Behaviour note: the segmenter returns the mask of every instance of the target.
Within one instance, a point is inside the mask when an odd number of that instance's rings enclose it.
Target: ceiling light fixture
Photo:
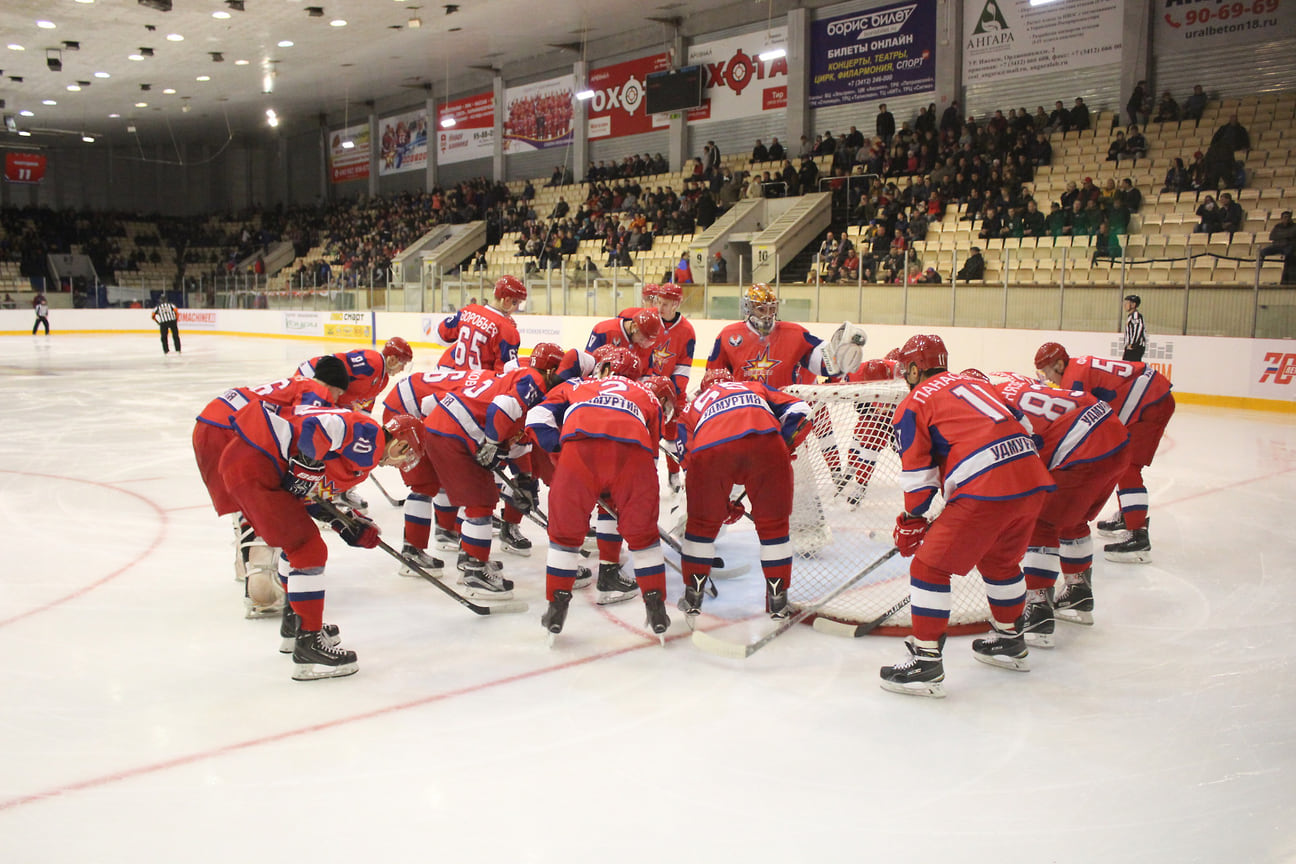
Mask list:
[[[273,108],[271,108],[266,110],[267,122],[270,127],[275,128],[279,126],[280,120]]]
[[[67,85],[66,89],[71,92],[78,92],[82,89],[79,85],[75,84]]]
[[[56,25],[52,21],[46,20],[39,20],[35,22],[37,26],[42,29],[55,29]]]
[[[46,62],[49,70],[55,72],[62,72],[61,52],[56,49],[48,49]]]
[[[94,77],[102,79],[107,79],[111,77],[110,73],[105,72],[101,71],[94,72]]]
[[[30,137],[32,133],[27,130],[19,130],[17,134],[21,137]]]
[[[197,82],[207,82],[211,80],[211,77],[208,75],[201,75],[196,77]]]
[[[140,108],[148,108],[148,102],[136,102],[133,107]]]
[[[335,27],[344,27],[348,25],[348,22],[344,19],[335,19],[330,22],[330,26]]]
[[[15,43],[11,43],[7,46],[9,50],[18,51],[26,51],[25,47],[19,44]]]
[[[19,111],[19,115],[25,117],[34,117],[35,113],[29,110],[25,109]]]
[[[249,65],[249,61],[245,59],[240,59],[235,61],[235,66],[244,66]]]
[[[232,18],[231,14],[227,11],[223,10],[220,10],[212,13],[212,17],[218,19],[222,20]]]
[[[137,62],[142,61],[146,58],[141,54],[132,54],[128,55],[128,60]]]
[[[171,33],[166,36],[166,40],[174,42],[183,42],[185,37],[181,34],[175,33]]]
[[[42,104],[48,106],[55,106],[58,104],[57,101],[50,99],[42,100]]]
[[[162,91],[164,95],[174,95],[177,91],[173,88],[167,88]]]
[[[278,41],[277,46],[283,48],[288,48],[293,47],[295,43],[291,40],[285,40]]]
[[[83,133],[80,139],[84,142],[94,144],[96,139],[93,136]]]

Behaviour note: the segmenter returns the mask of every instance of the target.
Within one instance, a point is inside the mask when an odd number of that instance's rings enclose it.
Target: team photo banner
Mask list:
[[[370,132],[368,123],[329,132],[329,158],[331,182],[340,183],[363,179],[370,177]],[[348,140],[353,144],[350,148],[343,146]]]
[[[814,21],[811,34],[809,104],[813,109],[935,91],[936,3],[915,1]]]
[[[1180,54],[1206,49],[1281,39],[1291,39],[1296,33],[1296,0],[1253,0],[1233,2],[1188,3],[1182,0],[1157,0],[1157,17],[1153,24],[1154,49],[1157,53]]]
[[[573,97],[575,81],[574,76],[568,75],[505,90],[505,110],[503,151],[511,154],[541,150],[568,145],[572,142]]]
[[[1067,0],[1033,7],[1028,0],[964,0],[963,75],[965,85],[1050,72],[1071,70],[1120,62],[1122,47],[1122,0]]]
[[[705,71],[704,102],[701,107],[687,112],[688,122],[727,120],[756,115],[766,111],[785,110],[787,106],[787,57],[762,62],[758,55],[774,46],[786,46],[787,27],[778,27],[773,29],[691,46],[688,50],[688,64],[702,65]]]
[[[426,169],[428,151],[428,123],[426,109],[417,110],[380,119],[379,124],[380,150],[379,176]]]
[[[588,88],[595,94],[587,103],[589,138],[613,138],[643,133],[669,126],[668,115],[647,115],[645,108],[645,83],[647,74],[670,69],[670,56],[666,52],[613,65],[594,69],[589,74]]]
[[[493,92],[485,92],[446,103],[437,110],[437,164],[450,164],[494,156],[494,97]],[[454,126],[446,127],[441,124],[446,117],[452,117],[455,121]]]

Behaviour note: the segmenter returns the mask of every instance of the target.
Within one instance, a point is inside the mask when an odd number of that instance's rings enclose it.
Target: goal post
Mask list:
[[[817,602],[892,547],[892,532],[897,515],[904,509],[900,462],[891,425],[896,407],[909,391],[903,381],[892,380],[842,384],[801,384],[784,389],[808,402],[814,430],[796,451],[790,540],[795,554],[788,603],[797,610]],[[830,601],[817,616],[856,625],[874,620],[909,594],[909,560],[895,556],[855,587]],[[968,576],[952,576],[950,634],[987,630],[990,613],[982,581],[975,569]],[[873,632],[900,637],[913,632],[907,606]],[[931,516],[935,516],[944,502],[938,496]]]

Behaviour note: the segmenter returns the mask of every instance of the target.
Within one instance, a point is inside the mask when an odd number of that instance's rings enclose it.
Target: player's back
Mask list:
[[[562,421],[560,439],[565,441],[571,438],[605,438],[640,445],[655,455],[661,435],[660,404],[652,393],[634,381],[620,376],[609,376],[604,379],[576,381],[564,397],[568,402]]]
[[[401,414],[407,414],[421,420],[430,413],[443,396],[457,386],[461,385],[470,373],[462,370],[440,368],[430,372],[413,374],[403,378],[391,390],[384,401],[385,417]]]
[[[1117,360],[1087,356],[1071,358],[1063,374],[1062,387],[1069,390],[1083,390],[1110,404],[1126,427],[1137,421],[1146,408],[1166,398],[1172,390],[1170,381],[1150,366],[1141,362]]]
[[[718,382],[689,402],[680,416],[680,424],[685,427],[689,451],[694,452],[748,435],[778,434],[784,431],[785,420],[793,425],[806,415],[808,407],[802,400],[782,393],[757,382]]]
[[[332,406],[327,386],[317,380],[296,375],[291,378],[282,379],[253,387],[231,388],[207,404],[198,417],[197,421],[224,428],[231,428],[234,415],[249,404],[257,401],[269,404],[277,411],[289,406],[300,404],[320,406]]]
[[[365,348],[331,355],[342,361],[351,382],[338,400],[338,406],[367,411],[388,383],[385,361],[382,354]],[[317,357],[302,363],[297,372],[304,377],[313,377],[315,364],[323,357]]]
[[[1024,379],[1014,379],[996,386],[1006,404],[1015,407],[1025,415],[1041,457],[1051,472],[1104,458],[1125,446],[1129,435],[1108,403],[1082,391],[1064,391]]]
[[[452,343],[439,361],[438,366],[464,370],[503,371],[507,363],[516,361],[520,339],[516,325],[508,315],[490,306],[475,304],[469,304],[438,324],[438,335],[445,343]]]

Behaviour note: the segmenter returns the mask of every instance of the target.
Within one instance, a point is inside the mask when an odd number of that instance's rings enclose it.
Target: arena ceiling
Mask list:
[[[364,117],[370,101],[379,107],[415,105],[418,91],[439,98],[489,88],[493,69],[557,71],[582,57],[601,39],[622,49],[668,47],[676,20],[685,34],[782,15],[788,3],[762,0],[726,4],[699,0],[462,0],[453,6],[427,0],[172,0],[172,10],[161,11],[167,0],[4,0],[0,5],[0,97],[4,102],[0,147],[34,148],[112,142],[114,146],[204,139],[219,143],[228,136],[275,135],[266,126],[268,108],[281,118],[281,132],[317,126],[322,113],[334,124]]]

